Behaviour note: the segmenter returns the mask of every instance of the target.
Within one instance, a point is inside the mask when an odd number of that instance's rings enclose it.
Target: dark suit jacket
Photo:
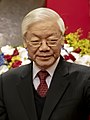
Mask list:
[[[59,63],[57,67],[53,77],[52,82],[48,91],[47,95],[42,114],[41,119],[42,120],[86,120],[88,115],[90,111],[90,68],[88,67],[83,66],[70,63],[66,62],[61,58]],[[26,65],[9,71],[0,76],[0,120],[37,120],[37,116],[35,108],[34,95],[33,96],[32,77],[32,63],[27,65]]]

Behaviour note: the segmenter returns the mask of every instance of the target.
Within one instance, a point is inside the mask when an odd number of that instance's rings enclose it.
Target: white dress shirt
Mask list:
[[[49,75],[46,79],[46,84],[47,82],[48,88],[49,88],[53,75],[59,61],[60,57],[59,57],[55,63],[50,67],[47,69],[46,70],[49,74]],[[38,67],[35,63],[34,61],[33,63],[33,83],[36,90],[37,90],[38,87],[40,83],[40,81],[37,75],[37,73],[42,69],[38,68]]]

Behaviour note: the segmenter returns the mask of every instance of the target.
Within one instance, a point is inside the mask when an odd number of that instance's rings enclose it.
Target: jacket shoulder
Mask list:
[[[28,70],[29,71],[31,67],[31,63],[26,65],[25,65],[15,68],[13,68],[9,70],[1,75],[0,74],[0,78],[8,80],[6,79],[14,79],[19,77],[25,74],[28,74]]]

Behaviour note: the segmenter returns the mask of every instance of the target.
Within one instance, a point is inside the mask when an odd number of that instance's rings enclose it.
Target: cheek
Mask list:
[[[54,57],[59,57],[60,55],[61,49],[60,45],[59,47],[58,45],[56,49],[54,49]]]
[[[35,51],[32,47],[28,48],[30,47],[27,47],[29,58],[34,59],[35,57],[36,49]]]

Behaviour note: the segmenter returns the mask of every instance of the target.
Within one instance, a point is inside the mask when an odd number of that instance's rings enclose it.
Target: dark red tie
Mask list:
[[[47,87],[46,79],[49,74],[47,71],[39,71],[38,74],[37,74],[40,80],[40,83],[37,89],[38,94],[42,97],[44,97],[46,94],[48,90],[48,85]]]

